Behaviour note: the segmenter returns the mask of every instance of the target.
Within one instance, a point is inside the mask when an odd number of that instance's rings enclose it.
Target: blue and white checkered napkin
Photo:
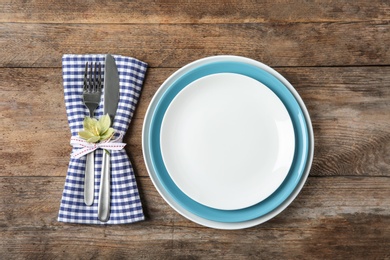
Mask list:
[[[119,224],[130,223],[144,220],[144,216],[133,169],[130,161],[124,149],[117,151],[110,151],[111,155],[111,210],[109,222],[102,222],[98,220],[98,198],[101,174],[103,149],[97,149],[95,153],[95,189],[94,202],[92,206],[85,206],[84,201],[84,176],[86,155],[78,159],[71,158],[68,169],[58,217],[58,221],[65,222],[91,224]],[[65,102],[68,120],[72,136],[78,136],[78,132],[83,129],[83,124],[84,117],[89,115],[88,109],[84,106],[82,97],[84,72],[86,62],[101,62],[103,74],[105,55],[64,55],[62,61]],[[120,98],[116,115],[112,126],[117,133],[125,134],[135,110],[142,88],[144,78],[147,68],[147,64],[133,58],[114,55],[120,78]],[[103,114],[102,102],[95,112],[95,117],[100,118]]]

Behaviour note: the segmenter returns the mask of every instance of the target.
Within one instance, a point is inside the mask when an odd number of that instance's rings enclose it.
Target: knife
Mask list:
[[[115,117],[118,105],[120,88],[119,81],[119,76],[115,60],[112,55],[107,54],[105,58],[104,83],[104,115],[109,114],[111,121],[112,126]],[[110,213],[110,155],[105,151],[103,151],[102,168],[99,196],[98,209],[98,217],[100,221],[105,222],[109,221]]]

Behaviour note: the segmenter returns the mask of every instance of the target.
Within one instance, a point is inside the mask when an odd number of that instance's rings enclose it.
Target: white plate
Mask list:
[[[148,109],[145,116],[142,133],[142,143],[144,160],[150,177],[157,190],[166,202],[176,211],[184,217],[200,225],[212,228],[230,230],[242,229],[252,227],[268,221],[283,211],[296,197],[304,185],[309,174],[313,158],[314,148],[314,138],[313,131],[309,114],[304,103],[299,95],[292,85],[280,74],[268,66],[260,62],[245,57],[226,55],[221,55],[204,58],[193,62],[183,67],[170,76],[162,85],[155,94],[149,105]],[[304,173],[298,184],[292,194],[281,204],[277,208],[270,212],[257,218],[246,221],[238,222],[220,222],[202,218],[186,209],[177,202],[164,188],[159,180],[153,167],[152,161],[150,157],[149,141],[150,125],[153,116],[153,112],[161,98],[170,85],[186,73],[200,66],[214,62],[223,62],[228,61],[241,62],[255,66],[271,74],[283,83],[292,93],[300,105],[305,115],[305,119],[308,125],[309,139],[309,151],[308,158]]]
[[[162,156],[169,174],[175,183],[187,196],[200,203],[209,207],[224,210],[232,210],[245,208],[254,205],[270,196],[281,184],[287,175],[293,160],[295,145],[294,128],[288,112],[281,100],[267,87],[258,81],[243,75],[231,73],[220,73],[203,77],[189,84],[173,99],[166,112],[162,123],[160,140]]]

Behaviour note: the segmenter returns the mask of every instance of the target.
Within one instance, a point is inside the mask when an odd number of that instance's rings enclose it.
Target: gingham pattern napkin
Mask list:
[[[117,151],[110,151],[111,155],[111,210],[109,222],[99,222],[98,217],[98,198],[100,182],[103,150],[98,148],[95,152],[95,185],[94,202],[92,206],[85,206],[84,201],[84,177],[86,156],[76,159],[71,157],[68,169],[58,217],[58,221],[65,222],[91,224],[119,224],[130,223],[144,220],[144,216],[136,182],[132,165],[124,149]],[[62,61],[64,91],[67,116],[72,136],[78,136],[78,132],[83,129],[82,121],[89,113],[83,102],[82,96],[84,71],[86,62],[100,62],[102,66],[103,77],[104,81],[104,65],[105,55],[64,55]],[[112,126],[117,133],[125,134],[127,130],[136,107],[142,88],[144,78],[147,68],[147,64],[133,58],[114,55],[120,78],[120,98],[116,115]],[[103,105],[102,101],[95,112],[95,118],[100,118],[103,114]],[[104,87],[102,98],[104,98]]]

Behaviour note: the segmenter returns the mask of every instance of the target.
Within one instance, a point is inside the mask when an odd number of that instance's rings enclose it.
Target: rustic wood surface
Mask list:
[[[0,8],[0,259],[390,259],[390,2],[381,0],[331,1],[121,1],[43,1],[1,0]],[[275,68],[293,84],[307,105],[312,120],[315,137],[315,156],[308,181],[296,199],[285,211],[264,224],[243,230],[227,231],[206,228],[187,220],[170,208],[159,195],[148,176],[142,157],[141,136],[143,119],[149,102],[162,82],[181,66],[200,58],[220,54],[241,55],[261,61]],[[69,144],[70,134],[65,112],[62,83],[61,58],[64,53],[111,53],[131,56],[149,63],[149,68],[137,110],[125,139],[127,151],[133,163],[147,220],[139,223],[116,226],[75,225],[56,222],[71,148]]]

